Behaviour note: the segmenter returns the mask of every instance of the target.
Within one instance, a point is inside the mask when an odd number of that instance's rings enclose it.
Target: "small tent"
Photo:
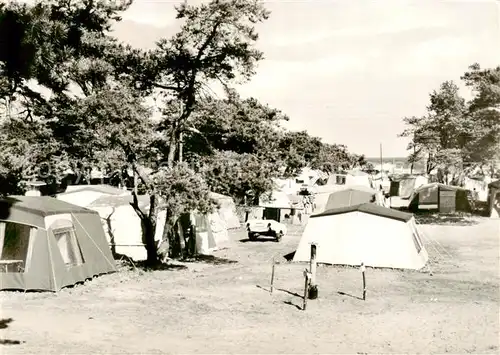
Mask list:
[[[147,253],[142,234],[141,221],[131,204],[133,198],[130,192],[110,186],[90,185],[86,188],[82,187],[63,194],[58,195],[58,199],[70,199],[80,206],[89,208],[99,213],[108,242],[115,253],[125,255],[135,260],[143,260],[147,258]],[[211,214],[206,223],[214,228],[214,234],[219,242],[228,239],[220,235],[226,233],[229,224],[233,229],[235,225],[240,226],[238,217],[235,210],[230,206],[235,204],[230,197],[218,194],[211,193],[211,197],[219,203],[220,207],[215,214]],[[165,210],[159,210],[155,233],[155,242],[161,242],[166,214]],[[149,211],[150,200],[149,195],[138,195],[139,207],[144,211]],[[200,238],[209,238],[202,233]],[[218,232],[221,228],[226,232]],[[215,249],[212,245],[210,250]]]
[[[289,198],[289,195],[285,191],[275,190],[270,193],[260,198],[259,205],[260,207],[269,208],[274,208],[289,209],[292,203]]]
[[[214,251],[223,248],[228,245],[229,239],[229,235],[225,223],[216,211],[211,213],[203,215],[195,212],[191,214],[191,223],[195,226],[196,240],[196,253],[204,255],[209,255]]]
[[[499,218],[500,216],[500,180],[499,180],[489,183],[488,186],[488,199],[489,213],[490,217],[495,218]]]
[[[216,201],[219,205],[218,211],[217,211],[221,218],[224,222],[227,229],[235,229],[241,226],[237,212],[235,203],[233,199],[229,196],[211,192],[210,197]]]
[[[372,183],[371,176],[363,171],[355,170],[351,170],[341,174],[333,174],[328,177],[327,185],[336,185],[355,186],[359,186],[372,187]]]
[[[73,285],[99,275],[116,271],[116,266],[107,242],[98,214],[94,211],[61,201],[51,197],[41,196],[14,196],[0,200],[0,289],[57,291],[64,287]]]
[[[419,210],[429,210],[436,209],[445,213],[458,211],[465,212],[470,212],[471,208],[468,196],[468,190],[459,187],[441,184],[439,183],[432,183],[430,184],[423,185],[414,191],[410,197],[409,209],[415,212]]]
[[[415,176],[410,175],[397,179],[393,179],[390,183],[390,196],[398,196],[404,199],[408,199],[410,197],[414,190],[428,183],[428,179],[424,176],[419,175]]]
[[[413,215],[383,207],[372,203],[363,204],[329,210],[321,214],[311,216],[301,238],[294,256],[293,261],[300,262],[310,261],[310,244],[314,242],[317,246],[317,261],[321,263],[339,265],[359,265],[363,263],[367,266],[418,270],[425,266],[428,256],[419,234]]]
[[[356,186],[347,188],[334,192],[329,195],[327,203],[326,202],[325,210],[329,210],[337,208],[347,207],[360,204],[367,203],[375,203],[382,206],[384,205],[382,193],[373,189],[362,186]]]
[[[109,196],[131,196],[131,192],[125,189],[121,189],[113,186],[107,185],[101,184],[103,185],[71,185],[66,188],[65,192],[57,194],[57,199],[80,206],[85,207],[89,206],[93,202],[102,197]]]
[[[324,211],[330,195],[331,194],[337,191],[339,191],[345,188],[345,186],[332,184],[331,185],[325,184],[327,185],[315,186],[314,197],[315,207],[314,214],[320,213]]]
[[[470,191],[474,191],[474,189],[477,193],[477,200],[479,201],[486,202],[488,199],[488,184],[487,180],[482,177],[465,177],[464,182],[464,188]]]

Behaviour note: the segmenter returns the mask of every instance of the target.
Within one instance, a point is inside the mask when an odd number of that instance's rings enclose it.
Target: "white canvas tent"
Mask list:
[[[275,190],[271,192],[270,196],[266,196],[261,198],[259,204],[260,207],[269,208],[278,208],[287,209],[291,208],[292,204],[288,194],[285,191]]]
[[[66,188],[66,191],[57,195],[57,199],[70,203],[83,207],[88,207],[91,203],[104,196],[132,196],[130,191],[107,185],[71,185]]]
[[[484,179],[477,179],[466,177],[465,176],[464,183],[464,188],[468,190],[473,191],[475,190],[477,193],[477,197],[478,201],[481,201],[486,202],[488,199],[488,181]]]
[[[135,260],[143,260],[147,258],[147,254],[142,237],[141,221],[134,209],[130,204],[132,201],[132,196],[104,196],[93,202],[87,207],[99,213],[108,241],[115,248],[115,252],[119,254],[126,255]],[[158,216],[155,234],[155,239],[157,242],[161,241],[165,219],[165,211],[159,211]],[[149,195],[138,195],[139,207],[145,212],[149,210]]]
[[[301,224],[304,206],[302,202],[302,198],[300,196],[292,194],[287,194],[285,191],[273,190],[270,195],[261,197],[258,206],[264,208],[262,218],[267,219],[272,219],[282,223]]]
[[[125,255],[135,260],[143,260],[147,258],[147,254],[142,236],[141,220],[131,205],[132,199],[132,193],[109,186],[100,187],[96,189],[95,185],[82,185],[82,187],[57,196],[59,200],[71,200],[74,204],[91,209],[98,212],[109,244],[114,248],[116,253]],[[200,216],[194,215],[197,227],[197,243],[198,253],[207,254],[225,244],[228,240],[227,224],[233,227],[236,223],[240,226],[238,217],[232,213],[231,204],[232,198],[223,195],[212,193],[211,197],[220,203],[221,208],[206,216]],[[158,243],[162,240],[165,218],[166,214],[164,210],[158,213],[155,235],[155,239]],[[146,213],[149,209],[149,195],[144,195],[138,196],[139,207]]]
[[[123,254],[128,256],[135,260],[141,260],[146,259],[147,255],[142,238],[141,222],[135,211],[130,204],[132,200],[131,196],[115,196],[111,197],[104,197],[97,200],[88,207],[98,212],[102,219],[107,236],[111,243],[111,236],[115,245],[115,249],[118,254]],[[228,234],[226,225],[217,210],[209,214],[204,215],[193,213],[191,218],[196,228],[196,244],[198,253],[207,255],[213,251],[224,246],[228,241]],[[155,239],[158,243],[162,241],[165,219],[165,211],[163,210],[158,213],[157,224],[155,234]],[[145,211],[149,211],[149,196],[138,196],[139,202],[139,206]]]
[[[327,187],[330,186],[336,187],[333,189],[326,189],[321,193],[315,195],[316,207],[315,214],[321,213],[328,209],[353,205],[355,205],[367,202],[372,202],[385,207],[387,204],[383,195],[380,191],[361,185],[353,185],[349,186],[341,185],[323,185]],[[340,206],[336,203],[340,201]],[[376,200],[371,201],[373,197]]]
[[[225,223],[217,212],[212,212],[212,213],[205,215],[195,213],[191,214],[191,221],[196,227],[196,246],[198,254],[209,255],[214,251],[228,246],[229,236]]]
[[[391,196],[397,196],[403,199],[408,199],[414,191],[424,185],[428,184],[428,177],[421,175],[407,175],[394,178],[390,182],[389,191]]]
[[[359,186],[372,187],[371,176],[367,173],[360,171],[352,170],[342,174],[333,174],[329,176],[328,180],[327,185],[336,185],[355,186]]]
[[[233,199],[229,196],[224,195],[212,192],[211,191],[210,197],[216,201],[220,205],[217,211],[223,222],[224,222],[227,229],[235,229],[241,226],[237,212],[235,203]]]
[[[310,255],[310,244],[313,242],[317,243],[317,261],[321,263],[343,265],[359,265],[363,263],[367,266],[418,270],[425,266],[428,256],[419,234],[413,215],[383,207],[372,203],[330,210],[318,215],[311,216],[301,238],[293,260],[297,262],[309,261]]]

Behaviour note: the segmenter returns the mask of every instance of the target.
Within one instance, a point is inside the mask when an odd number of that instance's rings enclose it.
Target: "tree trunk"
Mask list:
[[[85,168],[85,172],[87,183],[87,185],[91,185],[92,168]]]
[[[156,223],[157,212],[156,201],[156,197],[154,193],[150,197],[150,208],[148,213],[146,213],[140,209],[138,202],[137,195],[133,194],[133,201],[131,205],[141,220],[142,234],[142,240],[145,245],[147,253],[147,262],[146,260],[148,266],[153,266],[158,263],[157,246],[155,239]]]
[[[157,220],[158,215],[157,206],[156,195],[151,193],[150,198],[150,206],[147,218],[146,226],[144,235],[147,253],[147,261],[148,265],[155,265],[158,261],[157,244],[155,240],[155,236]]]
[[[176,230],[177,220],[177,216],[173,215],[167,210],[166,215],[162,238],[162,243],[164,243],[166,252],[170,258],[179,258],[182,254],[182,247],[180,241],[179,234]]]
[[[176,134],[175,132],[171,134],[169,145],[169,150],[167,158],[167,164],[169,168],[172,168],[174,165],[175,156],[177,149],[177,143]]]
[[[196,252],[196,236],[193,232],[193,227],[195,227],[191,225],[191,217],[189,213],[184,213],[179,219],[179,223],[180,233],[184,241],[185,248],[184,253],[184,257],[191,257],[195,256]]]
[[[150,188],[150,203],[149,210],[147,213],[140,208],[137,194],[135,192],[135,185],[132,192],[133,202],[130,203],[141,220],[142,234],[143,232],[142,239],[147,252],[147,264],[152,267],[158,263],[158,247],[155,240],[155,236],[158,212],[157,207],[158,198],[154,189]],[[139,170],[136,162],[131,163],[133,171],[147,187],[151,187],[147,179]]]
[[[111,250],[113,257],[116,257],[116,246],[115,237],[113,231],[111,220],[112,216],[115,212],[115,208],[113,208],[112,213],[108,215],[105,219],[106,224],[108,232],[110,239]]]

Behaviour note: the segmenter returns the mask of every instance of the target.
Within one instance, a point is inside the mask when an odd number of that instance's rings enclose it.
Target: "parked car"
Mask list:
[[[266,236],[274,238],[276,242],[279,242],[282,238],[287,233],[287,229],[285,225],[274,220],[256,219],[247,221],[246,226],[248,234],[248,238],[252,241],[254,241],[260,236]]]

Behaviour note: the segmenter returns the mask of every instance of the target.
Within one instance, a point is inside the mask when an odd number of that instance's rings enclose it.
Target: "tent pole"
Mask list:
[[[47,243],[49,256],[51,268],[53,279],[54,287],[54,291],[57,292],[58,290],[56,277],[53,263],[54,261],[52,257],[52,252],[49,239],[49,238],[54,235],[50,233],[48,229],[46,230],[47,234]]]
[[[310,266],[310,273],[311,273],[309,285],[308,295],[309,299],[316,299],[318,296],[318,290],[316,282],[317,261],[316,257],[317,245],[314,243],[311,244]]]

